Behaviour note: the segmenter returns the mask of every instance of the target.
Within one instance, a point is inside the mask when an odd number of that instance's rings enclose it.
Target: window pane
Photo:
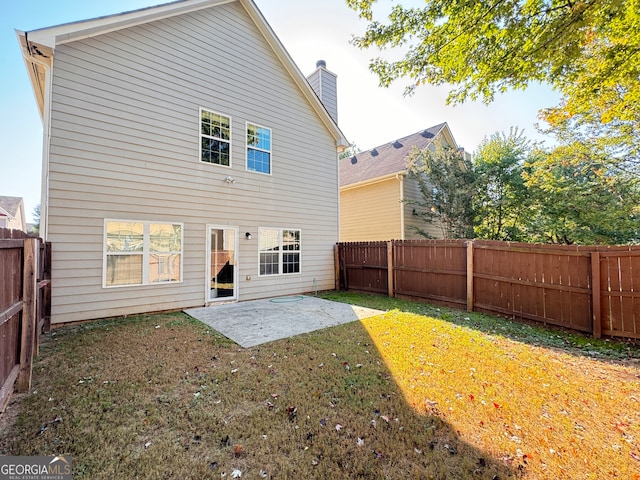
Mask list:
[[[230,139],[231,135],[230,128],[230,117],[214,113],[206,110],[201,110],[201,161],[211,163],[229,166],[230,162]]]
[[[296,252],[297,253],[283,253],[283,274],[292,273],[300,273],[300,254]]]
[[[253,171],[264,173],[270,173],[270,155],[269,153],[256,150],[249,148],[247,154],[247,169]]]
[[[178,224],[150,224],[149,228],[150,252],[177,252],[181,251],[182,230],[182,226]]]
[[[106,231],[107,229],[106,242],[108,252],[142,252],[143,248],[143,224],[131,222],[107,222]]]
[[[252,124],[248,124],[247,129],[247,141],[248,145],[264,150],[271,150],[271,130],[267,128],[257,126]]]
[[[137,285],[142,284],[142,255],[135,254],[133,255],[107,255],[106,286],[125,285]]]
[[[275,251],[279,250],[279,229],[260,229],[259,234],[259,247],[261,252],[268,251]]]
[[[201,115],[201,133],[204,135],[210,136],[225,140],[230,140],[230,118],[225,116],[202,110]]]
[[[300,251],[300,230],[283,230],[283,250],[291,250]]]
[[[180,268],[181,254],[151,254],[149,257],[149,283],[168,282],[178,282],[181,280],[180,275]]]
[[[279,266],[278,264],[279,254],[276,252],[272,253],[260,253],[260,275],[273,275],[279,273]]]

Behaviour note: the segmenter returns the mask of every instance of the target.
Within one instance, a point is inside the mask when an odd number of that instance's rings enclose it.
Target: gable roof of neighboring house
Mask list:
[[[406,172],[406,158],[414,146],[421,150],[429,146],[439,135],[445,135],[447,141],[457,147],[446,122],[420,131],[399,139],[376,147],[370,150],[358,153],[354,156],[341,159],[339,163],[340,167],[340,186],[342,187],[396,174]]]
[[[13,218],[20,214],[19,208],[23,201],[22,197],[0,196],[0,216],[5,216]]]
[[[253,0],[178,0],[173,2],[132,11],[25,32],[16,30],[17,35],[42,119],[45,120],[45,103],[51,86],[47,84],[46,69],[51,67],[55,46],[139,25],[236,1],[240,3],[254,22],[283,65],[335,139],[338,146],[345,149],[349,144],[344,135],[325,108],[256,5]]]

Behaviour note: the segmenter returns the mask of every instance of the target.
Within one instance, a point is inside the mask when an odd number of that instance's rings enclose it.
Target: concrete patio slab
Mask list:
[[[378,315],[384,312],[378,310],[350,305],[313,297],[300,295],[294,296],[216,305],[207,307],[187,309],[185,313],[201,321],[240,345],[246,348],[297,335]]]

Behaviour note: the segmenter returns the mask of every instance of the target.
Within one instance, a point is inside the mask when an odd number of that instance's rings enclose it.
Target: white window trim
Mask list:
[[[198,155],[199,163],[219,167],[228,168],[232,168],[233,163],[232,148],[232,143],[233,135],[232,126],[233,124],[231,116],[206,107],[199,106],[198,125],[198,130],[199,134],[198,141]],[[227,140],[205,135],[202,132],[202,112],[204,111],[229,118],[229,166],[210,162],[206,162],[202,160],[202,138],[213,138],[222,141],[227,141]]]
[[[102,281],[102,287],[107,289],[116,288],[125,288],[149,286],[170,285],[182,284],[184,280],[184,223],[173,221],[144,221],[132,219],[123,219],[105,218],[103,228],[103,258]],[[142,283],[136,284],[114,285],[107,285],[106,279],[107,273],[107,256],[108,256],[106,239],[108,222],[140,223],[143,224],[143,249],[142,253],[136,252],[124,252],[114,253],[114,255],[142,255]],[[149,226],[152,224],[169,224],[181,226],[181,242],[180,261],[180,281],[148,282],[149,272],[150,243],[149,232]]]
[[[211,224],[206,224],[206,240],[205,263],[207,276],[205,279],[205,300],[207,304],[213,304],[223,302],[237,302],[239,297],[239,252],[239,227],[234,226]],[[235,239],[234,242],[234,263],[236,267],[234,269],[234,281],[235,289],[234,296],[230,297],[221,297],[218,299],[210,299],[210,293],[211,287],[210,283],[212,275],[211,274],[211,264],[210,260],[211,248],[211,229],[226,230],[233,230]]]
[[[302,228],[274,227],[263,226],[258,228],[258,276],[262,278],[287,276],[302,275]],[[261,260],[260,256],[261,252],[260,247],[260,236],[263,230],[279,230],[278,273],[276,274],[260,274]],[[283,260],[284,250],[282,249],[283,245],[283,231],[288,231],[298,231],[300,234],[300,250],[297,251],[299,255],[299,271],[291,273],[283,273]]]
[[[269,127],[264,126],[258,123],[250,121],[245,121],[245,133],[244,137],[245,145],[245,167],[246,171],[253,173],[270,176],[273,174],[273,129]],[[270,134],[270,141],[271,149],[269,150],[264,149],[252,146],[250,147],[247,140],[248,132],[248,125],[251,125],[268,130],[269,130]],[[249,148],[259,151],[269,153],[269,173],[261,172],[254,170],[249,169],[248,162],[248,156]]]

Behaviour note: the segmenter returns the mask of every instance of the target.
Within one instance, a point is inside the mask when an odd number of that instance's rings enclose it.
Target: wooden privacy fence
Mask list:
[[[470,240],[417,240],[404,241],[338,243],[336,250],[336,262],[339,273],[339,287],[349,290],[386,294],[392,296],[437,302],[473,311],[482,311],[542,322],[592,334],[595,338],[604,335],[640,339],[640,246],[565,246]]]
[[[0,229],[0,412],[3,412],[16,385],[19,392],[28,391],[31,385],[32,359],[38,350],[38,336],[41,331],[48,331],[50,327],[50,245],[43,242],[38,238],[16,230]]]

